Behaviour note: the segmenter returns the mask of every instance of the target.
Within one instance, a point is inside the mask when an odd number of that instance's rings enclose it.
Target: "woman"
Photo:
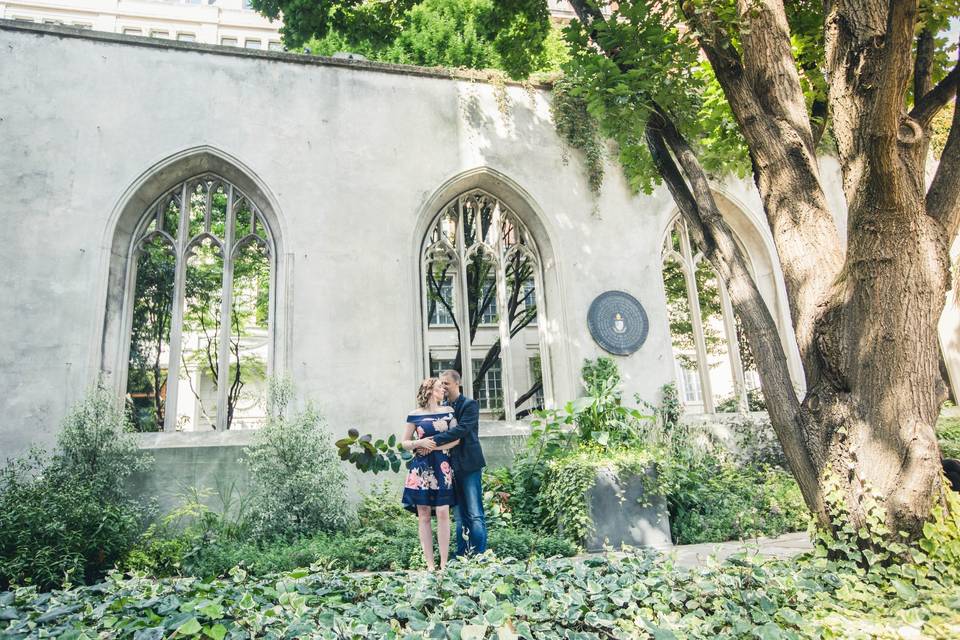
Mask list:
[[[436,513],[438,542],[441,570],[446,567],[450,537],[450,507],[455,504],[453,488],[453,472],[448,451],[460,442],[457,440],[429,452],[420,451],[422,441],[456,424],[451,407],[441,406],[445,392],[442,382],[437,378],[430,377],[421,383],[417,396],[417,409],[409,415],[401,444],[404,448],[417,454],[408,464],[409,471],[406,479],[402,502],[405,508],[419,515],[419,537],[428,570],[435,571],[432,536],[432,514]]]

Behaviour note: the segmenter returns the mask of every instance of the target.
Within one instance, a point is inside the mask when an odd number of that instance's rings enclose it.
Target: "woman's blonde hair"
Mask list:
[[[427,406],[430,397],[433,391],[434,386],[438,382],[439,378],[433,377],[429,377],[422,381],[417,394],[416,399],[418,408],[423,408]]]

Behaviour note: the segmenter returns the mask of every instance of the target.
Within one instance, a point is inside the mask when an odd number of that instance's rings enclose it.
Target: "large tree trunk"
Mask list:
[[[923,173],[927,138],[921,126],[904,112],[906,90],[913,71],[912,43],[916,13],[916,1],[835,2],[827,16],[826,33],[831,107],[848,208],[846,255],[840,253],[837,232],[824,223],[832,217],[822,193],[808,136],[809,122],[798,116],[803,98],[792,61],[786,17],[781,0],[738,1],[738,9],[747,26],[742,36],[742,69],[736,52],[707,39],[704,45],[750,148],[757,183],[787,279],[789,297],[807,380],[807,393],[793,427],[805,434],[828,517],[821,511],[821,525],[829,527],[837,521],[887,537],[903,531],[916,538],[940,492],[940,459],[934,426],[944,394],[936,329],[948,287],[947,233],[943,225],[926,213]],[[819,262],[819,277],[808,279],[812,271],[803,253]],[[883,519],[887,532],[870,526],[871,517]],[[916,87],[928,90],[928,81],[918,72]]]
[[[793,392],[774,323],[746,269],[744,259],[718,212],[704,171],[665,111],[654,106],[645,136],[657,166],[704,253],[724,282],[754,353],[773,424],[806,501],[824,529],[846,526],[890,541],[903,531],[915,539],[941,496],[940,453],[933,428],[946,390],[940,373],[937,325],[949,286],[948,244],[960,226],[960,136],[956,123],[929,193],[924,193],[924,169],[931,117],[956,93],[957,69],[936,87],[930,87],[930,35],[921,33],[915,65],[912,54],[917,0],[856,0],[828,3],[825,28],[831,108],[846,196],[847,241],[844,247],[821,183],[814,144],[821,129],[811,126],[791,48],[789,27],[782,0],[737,0],[742,29],[738,51],[720,22],[703,7],[686,15],[718,79],[749,148],[755,178],[784,275],[794,329],[804,369],[806,392],[801,401]],[[587,27],[605,17],[584,1],[571,2]],[[917,96],[910,116],[905,111],[906,91],[912,75]],[[629,64],[616,50],[603,51],[626,72]]]
[[[826,371],[823,382],[812,389],[804,404],[811,418],[827,426],[827,469],[840,482],[853,526],[865,526],[874,494],[892,534],[903,531],[917,537],[940,491],[940,455],[934,428],[946,390],[940,374],[937,325],[949,286],[948,234],[941,223],[926,214],[924,175],[926,140],[922,127],[905,113],[905,94],[914,69],[912,51],[917,1],[899,0],[895,2],[836,2],[826,17],[830,99],[848,209],[846,262],[817,322],[817,338]]]

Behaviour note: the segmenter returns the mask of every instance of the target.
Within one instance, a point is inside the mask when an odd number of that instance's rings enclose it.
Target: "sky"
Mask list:
[[[960,36],[960,18],[953,18],[950,23],[950,28],[947,36],[950,42],[957,43]]]

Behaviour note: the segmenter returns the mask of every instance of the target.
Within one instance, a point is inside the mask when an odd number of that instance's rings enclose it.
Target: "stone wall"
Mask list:
[[[577,396],[579,363],[603,353],[588,335],[585,318],[591,299],[608,288],[628,291],[645,305],[651,324],[648,340],[636,355],[618,359],[628,393],[652,399],[673,374],[659,263],[659,239],[674,206],[665,191],[643,199],[632,195],[614,166],[598,199],[590,193],[580,156],[562,145],[551,123],[547,92],[509,84],[501,87],[446,72],[118,36],[53,26],[0,22],[0,77],[5,78],[0,111],[0,193],[4,193],[4,248],[0,256],[1,324],[0,347],[0,455],[10,455],[52,440],[64,412],[103,371],[115,378],[125,362],[127,344],[116,328],[124,302],[124,271],[130,230],[153,197],[200,170],[218,170],[271,208],[282,255],[274,371],[285,371],[320,407],[336,435],[353,426],[382,436],[400,430],[423,372],[417,259],[426,223],[447,198],[479,185],[508,202],[533,231],[544,258],[548,368],[557,400]]]

